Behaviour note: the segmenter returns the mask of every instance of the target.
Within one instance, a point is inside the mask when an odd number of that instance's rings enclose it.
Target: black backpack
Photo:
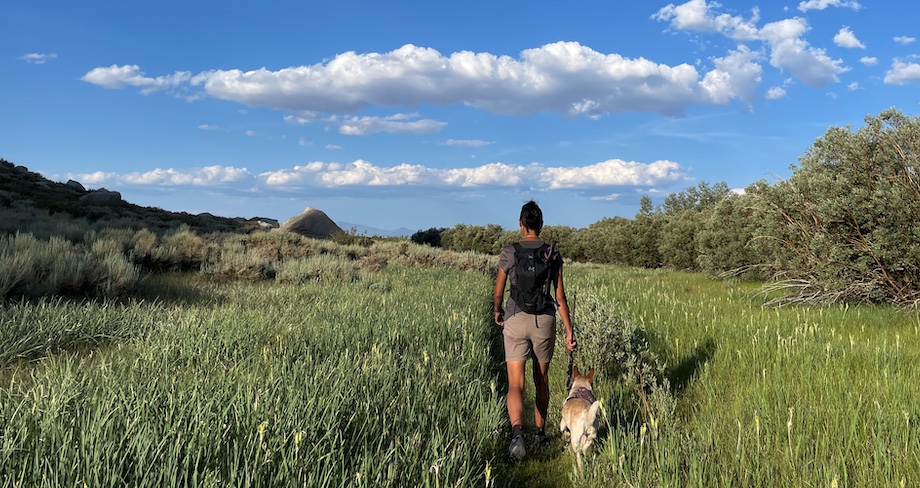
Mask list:
[[[515,282],[511,288],[511,296],[517,306],[525,312],[533,314],[539,313],[550,303],[555,303],[550,294],[550,290],[555,272],[553,266],[556,255],[555,244],[545,244],[536,249],[525,248],[517,242],[513,244],[515,251],[514,258]]]

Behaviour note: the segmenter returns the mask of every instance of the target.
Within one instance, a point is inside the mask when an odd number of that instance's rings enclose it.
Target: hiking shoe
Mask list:
[[[533,440],[533,444],[536,448],[541,449],[546,448],[549,444],[549,438],[544,431],[534,431],[532,439]]]
[[[522,435],[518,434],[519,435],[514,436],[509,446],[508,453],[509,458],[514,461],[519,461],[525,457],[526,451]]]

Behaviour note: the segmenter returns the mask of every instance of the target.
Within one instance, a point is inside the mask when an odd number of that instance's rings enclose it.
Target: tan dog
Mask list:
[[[581,375],[576,365],[574,369],[571,390],[563,406],[562,417],[560,424],[560,431],[570,438],[571,446],[576,456],[577,467],[581,469],[581,455],[588,450],[596,436],[599,424],[597,413],[600,404],[593,395],[592,383],[596,372],[591,368],[587,375]]]

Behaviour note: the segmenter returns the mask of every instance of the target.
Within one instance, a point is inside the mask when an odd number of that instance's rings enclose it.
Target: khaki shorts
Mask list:
[[[549,363],[553,355],[556,338],[556,318],[555,314],[534,315],[523,312],[519,312],[505,319],[503,330],[505,356],[505,360],[509,362],[534,358],[541,364]]]

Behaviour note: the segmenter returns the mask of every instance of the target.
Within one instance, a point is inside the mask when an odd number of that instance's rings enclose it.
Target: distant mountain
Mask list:
[[[359,224],[355,224],[346,222],[337,222],[340,228],[348,232],[354,231],[357,235],[365,235],[369,237],[377,236],[382,237],[409,237],[417,231],[405,228],[400,228],[393,230],[388,230],[371,227]]]

